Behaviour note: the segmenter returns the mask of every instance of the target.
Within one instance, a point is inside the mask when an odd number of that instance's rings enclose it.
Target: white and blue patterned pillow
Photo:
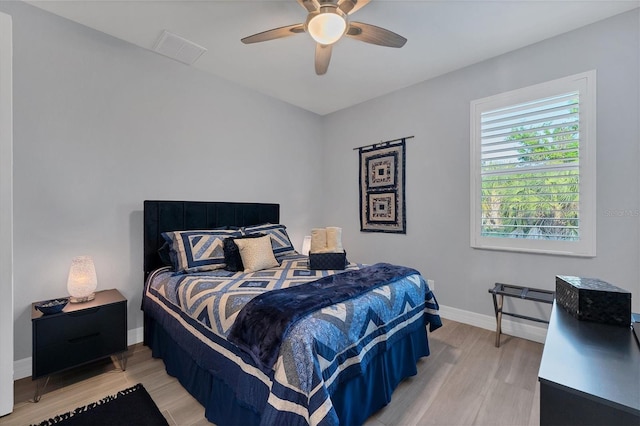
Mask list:
[[[171,259],[174,263],[174,268],[176,272],[184,272],[188,273],[214,270],[225,268],[223,244],[225,238],[242,236],[240,230],[190,230],[188,231],[179,231],[167,232],[162,234],[163,238],[171,245]]]
[[[271,224],[267,223],[259,225],[249,226],[241,228],[243,235],[248,235],[258,233],[268,234],[271,238],[271,242],[274,255],[278,258],[279,257],[291,254],[298,254],[290,240],[286,230],[286,226],[279,224]]]

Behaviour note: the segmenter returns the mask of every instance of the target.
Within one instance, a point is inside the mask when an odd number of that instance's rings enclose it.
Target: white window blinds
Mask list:
[[[578,240],[580,231],[579,190],[580,173],[579,162],[580,138],[579,92],[573,92],[481,113],[481,127],[482,235],[496,237],[565,240]]]
[[[595,70],[473,101],[470,108],[471,122],[471,246],[477,248],[585,256],[595,256],[595,218],[596,214],[595,191],[595,125],[596,91]]]

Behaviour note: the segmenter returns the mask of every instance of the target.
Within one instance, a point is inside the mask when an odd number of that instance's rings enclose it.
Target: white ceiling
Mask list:
[[[401,49],[381,47],[346,38],[334,45],[332,59],[326,76],[316,76],[314,69],[314,43],[307,33],[247,46],[239,42],[242,37],[273,28],[303,22],[307,12],[294,0],[205,0],[197,1],[175,0],[101,0],[65,1],[47,0],[27,2],[43,9],[147,49],[152,49],[163,30],[167,30],[205,47],[208,51],[191,66],[322,115],[327,114],[399,89],[612,16],[640,6],[640,0],[533,0],[470,0],[466,1],[450,0],[435,1],[375,0],[353,14],[350,19],[386,28],[407,38],[409,42]]]

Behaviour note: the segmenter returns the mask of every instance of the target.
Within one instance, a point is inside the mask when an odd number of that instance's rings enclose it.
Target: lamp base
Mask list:
[[[69,302],[72,303],[82,303],[94,300],[95,296],[95,293],[91,293],[90,295],[80,297],[70,296],[69,298]]]

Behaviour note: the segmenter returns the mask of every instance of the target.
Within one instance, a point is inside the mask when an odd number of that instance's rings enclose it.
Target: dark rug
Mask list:
[[[142,384],[138,384],[130,388],[118,392],[101,400],[41,422],[38,426],[58,425],[63,426],[133,426],[144,425],[153,426],[157,425],[168,426],[168,423],[159,410],[157,406]]]

